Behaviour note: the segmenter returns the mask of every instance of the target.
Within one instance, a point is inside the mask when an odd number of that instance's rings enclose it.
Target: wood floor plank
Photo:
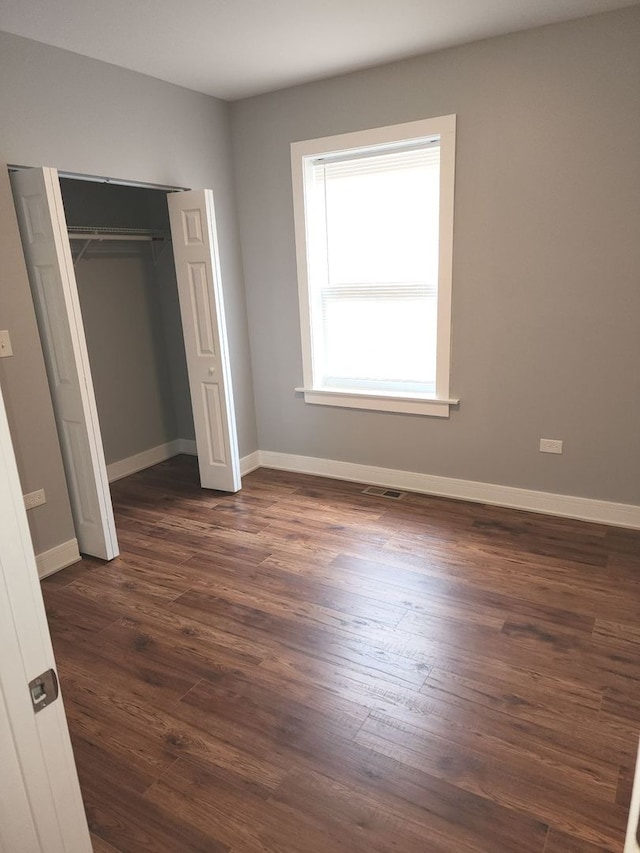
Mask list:
[[[424,695],[453,702],[471,702],[496,709],[515,717],[535,722],[556,721],[559,716],[570,726],[577,721],[597,721],[602,704],[602,692],[577,680],[559,679],[548,673],[518,667],[517,662],[493,662],[491,667],[481,668],[476,658],[460,655],[442,658],[439,666],[433,668],[421,691]]]
[[[120,778],[140,779],[140,784],[133,784],[135,789],[142,791],[169,768],[178,756],[166,734],[171,731],[169,722],[164,724],[158,737],[158,717],[166,721],[171,709],[162,712],[143,696],[136,695],[135,690],[128,692],[117,686],[113,688],[98,685],[88,676],[65,670],[60,678],[64,681],[64,697],[76,755],[80,753],[82,744],[87,743],[89,747],[85,752],[92,764],[92,747],[105,751],[112,763],[118,764],[127,771]]]
[[[616,793],[616,803],[628,810],[631,800],[634,778],[634,772],[635,768],[631,765],[627,766],[623,764],[620,767],[618,782]]]
[[[447,713],[449,709],[442,705],[438,708],[432,707],[430,714],[410,710],[373,711],[359,733],[382,730],[395,742],[399,734],[387,730],[397,728],[399,732],[409,731],[415,740],[431,745],[439,739],[450,742],[467,753],[485,757],[498,763],[504,770],[521,779],[534,778],[540,781],[548,777],[565,788],[576,789],[603,803],[615,803],[618,783],[617,765],[591,759],[569,760],[563,755],[562,760],[555,750],[545,750],[533,727],[528,730],[534,734],[528,742],[523,741],[521,730],[513,720],[503,715],[490,714],[473,721]],[[403,741],[411,739],[402,737]]]
[[[558,830],[554,827],[550,827],[549,833],[546,845],[544,849],[544,853],[605,853],[607,848],[586,842],[582,839],[571,836]]]
[[[95,687],[85,680],[72,679],[73,695],[73,714],[79,714],[73,723],[75,731],[80,731],[85,740],[94,740],[101,745],[108,739],[106,747],[116,759],[125,758],[129,750],[129,766],[142,781],[149,780],[149,785],[135,787],[143,791],[165,774],[178,758],[187,757],[201,760],[212,767],[231,770],[237,775],[261,782],[262,787],[275,788],[290,767],[288,759],[277,760],[265,749],[263,758],[258,750],[246,749],[246,739],[238,738],[237,745],[228,738],[223,740],[225,730],[212,715],[202,715],[197,709],[190,713],[192,707],[175,704],[167,708],[159,708],[119,689],[102,688],[103,705],[90,714],[91,703],[96,704]]]
[[[427,661],[416,661],[371,644],[364,637],[338,633],[311,614],[297,615],[296,607],[292,605],[286,614],[281,611],[265,596],[265,608],[232,602],[224,598],[191,591],[175,601],[173,605],[176,611],[185,615],[195,614],[194,618],[214,624],[224,624],[231,634],[248,638],[254,635],[260,638],[264,635],[268,638],[277,637],[285,647],[304,651],[309,655],[340,662],[352,667],[356,667],[395,683],[408,684],[417,688],[423,684],[429,669]],[[317,616],[321,609],[317,607],[312,609]]]
[[[93,851],[93,853],[122,853],[113,846],[95,834],[91,833],[91,840]]]
[[[80,777],[81,786],[85,796],[85,804],[89,826],[92,832],[113,846],[122,853],[135,853],[142,850],[157,853],[180,853],[185,850],[191,853],[228,853],[229,846],[195,827],[184,814],[163,808],[144,796],[132,791],[121,785],[114,784],[112,778],[103,776],[97,767],[92,773]]]
[[[62,629],[57,632],[55,652],[60,659],[59,665],[63,674],[61,681],[64,687],[63,675],[66,670],[80,672],[98,683],[102,681],[117,685],[119,689],[133,692],[145,701],[153,702],[163,707],[169,707],[186,693],[198,682],[200,675],[196,672],[190,672],[178,663],[169,662],[143,654],[133,655],[118,641],[103,633],[85,636],[81,645],[73,643],[72,631]],[[141,645],[141,652],[144,652],[144,640]]]
[[[200,832],[210,837],[233,843],[233,848],[244,853],[263,853],[267,851],[294,853],[302,849],[311,853],[331,853],[337,849],[338,840],[323,827],[318,827],[305,815],[291,815],[275,808],[260,791],[235,784],[233,777],[227,774],[222,778],[214,771],[185,760],[176,767],[176,772],[169,778],[162,780],[145,795],[157,808],[168,814],[179,813]],[[362,847],[358,853],[365,853]]]
[[[89,824],[98,853],[547,853],[613,853],[622,847],[640,725],[640,532],[413,494],[395,502],[363,493],[364,485],[260,468],[244,478],[242,491],[233,495],[199,489],[196,459],[179,456],[111,485],[121,556],[109,564],[87,558],[42,584]]]
[[[362,557],[339,554],[331,565],[347,574],[379,582],[421,596],[438,597],[451,602],[501,613],[505,617],[510,614],[543,619],[551,623],[591,633],[594,626],[593,603],[589,602],[582,611],[576,608],[575,597],[570,607],[558,606],[557,599],[566,593],[566,583],[558,586],[559,578],[554,575],[542,579],[538,572],[532,572],[530,567],[515,574],[513,563],[497,557],[475,563],[464,558],[455,559],[455,547],[447,549],[444,556],[436,556],[430,548],[428,559],[386,547],[368,559]],[[570,581],[575,585],[579,580],[579,576]],[[505,581],[508,577],[508,586],[505,592]]]
[[[409,853],[423,853],[425,846],[426,824],[424,817],[417,819],[414,811],[408,808],[389,808],[378,799],[359,789],[345,785],[315,772],[290,774],[272,797],[272,801],[291,815],[311,815],[317,824],[331,833],[337,843],[354,850],[389,851],[400,849]],[[429,844],[432,851],[446,851],[450,844],[449,839],[441,839],[436,832],[429,832]],[[479,850],[461,842],[459,849],[466,851]]]
[[[156,767],[154,772],[131,761],[131,755],[129,751],[119,750],[112,741],[105,743],[100,743],[79,734],[78,727],[74,727],[73,745],[78,772],[81,778],[86,778],[92,774],[96,766],[100,766],[100,771],[103,775],[112,779],[113,784],[123,786],[137,793],[143,793],[178,759],[170,759],[166,760],[163,767]]]
[[[48,585],[43,588],[43,595],[50,629],[56,636],[67,630],[75,639],[86,634],[95,633],[118,620],[121,614],[119,609],[102,600],[95,603],[80,594],[76,590],[71,588],[75,580],[64,588],[57,585]],[[87,576],[83,573],[82,580]]]
[[[313,580],[309,579],[303,572],[288,567],[281,554],[272,555],[259,566],[256,577],[262,587],[289,590],[301,589],[307,597],[315,583],[321,583],[323,588],[332,588],[338,597],[348,599],[350,593],[363,596],[370,602],[393,608],[400,608],[403,616],[410,613],[423,614],[426,619],[433,616],[447,616],[464,623],[476,623],[500,629],[505,621],[505,610],[483,606],[480,600],[466,602],[454,600],[453,596],[438,595],[432,588],[428,596],[415,585],[411,589],[367,575],[366,570],[358,574],[345,569],[344,565],[335,560],[329,566],[317,561],[305,566]]]
[[[529,717],[513,715],[508,708],[506,713],[498,707],[474,703],[473,711],[467,699],[456,697],[438,698],[428,695],[425,704],[386,709],[384,712],[392,718],[406,719],[428,732],[474,744],[474,748],[492,755],[504,752],[511,753],[516,762],[521,760],[537,766],[554,776],[563,773],[574,779],[576,785],[590,789],[609,801],[617,789],[616,778],[619,761],[627,759],[628,751],[626,741],[620,750],[613,752],[610,745],[603,751],[594,736],[599,730],[597,722],[581,723],[574,720],[563,720],[561,713],[554,717],[540,717],[533,711]]]
[[[567,832],[590,843],[609,844],[612,836],[622,836],[626,823],[626,811],[614,803],[603,803],[589,794],[581,792],[580,803],[576,804],[575,789],[557,783],[553,777],[525,771],[524,767],[507,767],[496,757],[488,757],[448,739],[430,736],[427,742],[421,739],[412,726],[380,715],[370,718],[357,735],[356,740],[372,749],[419,768],[427,768],[427,772],[466,790],[511,808],[531,815],[548,824],[552,823]]]
[[[545,824],[459,787],[391,757],[365,748],[361,744],[340,740],[322,751],[300,755],[296,767],[319,773],[362,793],[379,807],[389,810],[422,827],[422,835],[425,844],[433,844],[434,849],[457,850],[478,849],[504,853],[515,851],[540,851],[547,829]]]
[[[357,703],[329,693],[314,692],[312,696],[298,695],[295,699],[291,690],[284,694],[263,687],[252,679],[240,677],[236,674],[225,674],[214,683],[202,681],[185,696],[180,704],[180,714],[186,706],[202,714],[208,711],[213,714],[218,725],[224,721],[241,732],[248,730],[254,731],[266,737],[271,743],[281,743],[289,749],[294,745],[299,749],[301,743],[338,736],[349,738],[355,736],[369,715],[369,709]]]

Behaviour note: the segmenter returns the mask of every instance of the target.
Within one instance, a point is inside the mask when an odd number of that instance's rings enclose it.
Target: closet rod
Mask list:
[[[73,240],[96,241],[142,241],[149,242],[155,240],[163,240],[163,237],[154,237],[150,235],[132,235],[124,234],[120,235],[114,234],[95,234],[87,232],[77,233],[69,232],[69,239]]]

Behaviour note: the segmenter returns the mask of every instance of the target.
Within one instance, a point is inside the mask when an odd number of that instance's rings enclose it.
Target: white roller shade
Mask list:
[[[386,388],[390,390],[434,392],[436,359],[440,178],[440,147],[437,139],[408,148],[323,157],[312,160],[308,201],[310,230],[313,237],[310,255],[310,280],[314,310],[314,344],[320,382],[324,387]]]

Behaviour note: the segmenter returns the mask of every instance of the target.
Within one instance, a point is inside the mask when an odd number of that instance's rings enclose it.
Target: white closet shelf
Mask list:
[[[69,239],[76,240],[117,241],[145,241],[147,242],[156,240],[163,241],[171,238],[167,232],[156,231],[148,229],[127,229],[85,226],[69,226],[68,231]]]
[[[74,257],[74,266],[81,261],[93,243],[116,242],[144,242],[151,243],[151,247],[154,263],[158,261],[164,250],[171,240],[170,233],[151,229],[129,228],[118,228],[87,226],[68,226],[68,236],[70,241],[82,241],[83,245]]]

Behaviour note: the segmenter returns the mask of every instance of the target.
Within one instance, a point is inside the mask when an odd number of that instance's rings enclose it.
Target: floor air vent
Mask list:
[[[395,500],[400,500],[404,498],[406,494],[406,492],[375,486],[370,486],[363,490],[363,493],[374,496],[383,497]]]

